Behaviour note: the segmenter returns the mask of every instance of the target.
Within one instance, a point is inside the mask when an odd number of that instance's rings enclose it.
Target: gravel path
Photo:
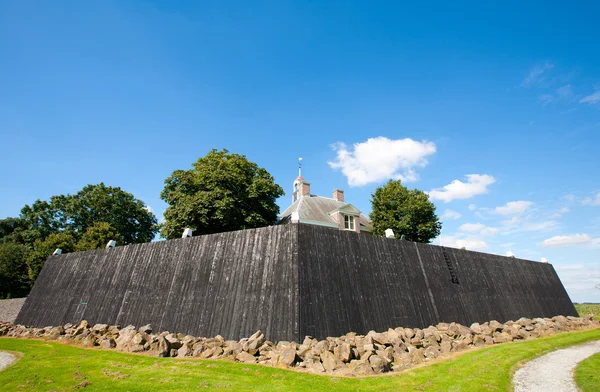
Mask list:
[[[14,322],[26,298],[19,298],[13,299],[0,300],[0,322]]]
[[[17,357],[11,353],[0,351],[0,371],[4,370],[6,368],[16,361]]]
[[[545,355],[528,362],[520,369],[516,372],[513,381],[515,392],[535,392],[539,391],[568,392],[578,392],[573,376],[575,369],[578,363],[590,356],[600,351],[600,340],[590,342],[580,345],[558,350]]]

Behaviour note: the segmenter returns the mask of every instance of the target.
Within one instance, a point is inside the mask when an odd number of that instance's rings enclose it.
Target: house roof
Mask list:
[[[279,223],[285,223],[289,221],[293,212],[297,212],[301,221],[305,223],[315,224],[325,226],[334,227],[338,228],[338,222],[330,215],[338,211],[348,214],[359,214],[360,230],[371,231],[371,225],[370,220],[357,209],[352,204],[338,201],[334,199],[315,195],[301,197],[286,209],[280,216]]]

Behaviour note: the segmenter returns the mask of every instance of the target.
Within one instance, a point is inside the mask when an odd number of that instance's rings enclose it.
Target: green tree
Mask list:
[[[0,243],[5,243],[10,242],[14,243],[23,244],[27,242],[26,237],[26,233],[28,229],[27,222],[19,218],[9,218],[4,219],[0,220]]]
[[[441,233],[441,224],[435,212],[435,207],[425,192],[418,190],[409,190],[398,180],[391,180],[386,184],[377,188],[371,199],[372,209],[370,216],[372,223],[372,234],[385,236],[385,230],[391,228],[398,239],[403,234],[406,240],[417,242],[428,243]]]
[[[212,149],[206,156],[198,159],[190,170],[176,170],[165,181],[165,187],[160,196],[169,205],[164,214],[165,222],[161,231],[162,236],[169,239],[180,237],[185,228],[191,228],[195,234],[204,234],[267,226],[275,223],[279,212],[276,199],[284,194],[283,188],[274,183],[273,177],[263,168],[258,167],[256,163],[248,161],[244,155],[230,153],[225,149],[219,151]]]
[[[26,205],[21,212],[21,218],[35,235],[31,235],[33,240],[43,240],[51,234],[61,233],[66,230],[70,231],[76,241],[82,237],[88,228],[99,222],[104,222],[109,224],[117,235],[116,239],[119,245],[148,242],[152,240],[158,231],[158,227],[156,217],[146,209],[144,203],[136,198],[130,193],[124,191],[117,187],[109,187],[102,183],[95,185],[87,185],[75,195],[66,195],[52,196],[49,201],[35,201],[32,206]]]
[[[25,296],[29,292],[30,283],[25,262],[25,258],[28,252],[27,246],[21,244],[10,242],[0,243],[0,299],[5,298],[12,298]]]
[[[59,247],[64,253],[74,251],[75,247],[75,240],[73,236],[70,232],[65,231],[57,234],[53,233],[43,240],[36,240],[31,251],[27,253],[26,257],[27,271],[30,280],[34,283],[48,257]]]
[[[110,240],[117,239],[119,236],[109,223],[103,222],[98,222],[87,228],[85,232],[75,246],[75,251],[82,251],[99,249],[103,249]]]
[[[0,243],[10,243],[23,245],[22,268],[26,269],[31,285],[38,275],[46,260],[59,247],[65,252],[103,248],[110,239],[115,239],[119,245],[148,242],[152,240],[158,231],[158,224],[155,216],[145,208],[145,204],[129,193],[122,190],[118,187],[109,187],[102,183],[95,185],[88,185],[75,194],[53,196],[47,201],[37,200],[31,205],[24,205],[19,218],[8,218],[0,221]]]

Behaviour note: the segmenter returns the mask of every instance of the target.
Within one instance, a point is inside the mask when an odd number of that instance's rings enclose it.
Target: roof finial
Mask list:
[[[298,162],[298,172],[299,172],[298,176],[301,177],[301,173],[302,163],[303,158],[301,157],[299,157]]]

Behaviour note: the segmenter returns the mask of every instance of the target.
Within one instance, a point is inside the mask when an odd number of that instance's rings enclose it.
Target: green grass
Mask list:
[[[596,319],[600,320],[600,304],[595,303],[597,304],[583,303],[584,304],[574,303],[575,307],[580,316],[582,317],[586,316],[590,314],[594,314]]]
[[[600,391],[600,352],[594,355],[581,362],[576,369],[575,378],[577,384],[583,392]]]
[[[224,361],[216,361],[189,359],[156,358],[97,349],[84,349],[52,342],[9,338],[0,338],[0,349],[23,353],[22,360],[0,373],[0,390],[5,391],[35,390],[40,391],[64,391],[85,388],[85,391],[179,391],[205,389],[269,391],[396,391],[400,390],[445,391],[469,391],[510,390],[512,374],[520,363],[552,350],[600,338],[600,329],[581,332],[567,333],[530,341],[510,343],[467,352],[453,359],[391,375],[361,378],[339,378],[328,375],[322,376],[256,365],[249,365]]]

